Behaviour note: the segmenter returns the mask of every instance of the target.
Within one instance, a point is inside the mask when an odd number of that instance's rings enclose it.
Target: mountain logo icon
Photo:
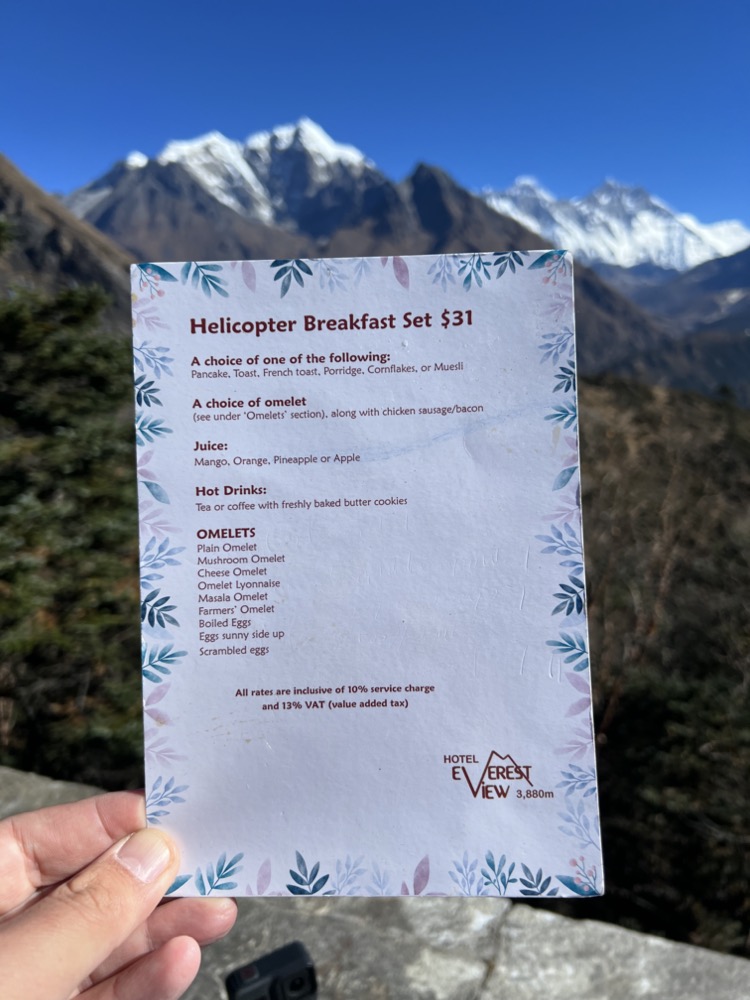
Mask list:
[[[464,782],[473,798],[487,800],[503,800],[508,797],[512,783],[521,782],[527,784],[530,788],[534,787],[531,778],[532,764],[520,764],[509,754],[502,755],[493,749],[489,754],[481,771],[477,773],[475,765],[479,765],[479,760],[474,754],[445,754],[443,760],[451,766],[451,780]]]

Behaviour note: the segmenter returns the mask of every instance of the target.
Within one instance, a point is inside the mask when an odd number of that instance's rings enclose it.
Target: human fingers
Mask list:
[[[120,970],[177,937],[187,936],[193,939],[200,945],[208,944],[225,935],[234,924],[237,914],[236,903],[230,898],[176,899],[159,906],[144,923],[140,926],[96,969],[91,978],[92,983],[110,977]]]
[[[68,804],[17,815],[0,821],[0,916],[20,906],[40,889],[63,881],[90,863],[123,837],[145,826],[145,811],[143,794],[134,792],[118,792],[95,797]]]
[[[194,940],[187,936],[173,939],[160,948],[110,977],[83,991],[81,995],[82,1000],[145,1000],[177,1000],[191,984],[200,966],[200,948]]]
[[[187,935],[193,938],[201,945],[212,943],[225,935],[234,925],[237,915],[237,904],[232,898],[214,898],[208,899],[186,898],[171,901],[157,908],[148,920],[148,932],[152,942],[158,945],[176,936]]]
[[[139,831],[121,841],[101,857],[0,927],[0,968],[4,969],[3,996],[11,1000],[21,1000],[30,997],[43,997],[47,1000],[64,1000],[128,938],[147,919],[176,875],[179,861],[174,845],[160,830],[149,829]]]

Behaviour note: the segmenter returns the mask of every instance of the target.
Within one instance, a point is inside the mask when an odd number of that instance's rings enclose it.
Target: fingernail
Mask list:
[[[137,832],[129,837],[118,850],[115,855],[119,862],[144,884],[152,882],[169,866],[172,856],[168,843],[162,834],[152,829],[146,829]]]

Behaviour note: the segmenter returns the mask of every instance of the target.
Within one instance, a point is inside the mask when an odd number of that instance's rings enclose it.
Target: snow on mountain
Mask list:
[[[522,176],[505,192],[485,191],[483,196],[491,207],[541,234],[555,246],[572,250],[577,257],[590,264],[607,264],[627,268],[642,264],[683,271],[714,258],[731,254],[750,245],[750,231],[739,222],[731,221],[705,225],[689,215],[680,215],[642,188],[625,186],[610,179],[582,199],[558,200],[531,178]]]
[[[335,165],[340,164],[353,173],[361,174],[366,167],[375,167],[356,147],[337,143],[319,126],[304,116],[294,125],[286,125],[278,127],[272,131],[264,131],[253,134],[245,141],[244,154],[260,177],[267,176],[272,163],[279,154],[292,150],[303,151],[309,155],[315,167],[315,181],[320,184],[330,180]]]
[[[243,144],[215,131],[191,140],[170,142],[155,158],[149,159],[140,153],[132,153],[104,176],[72,194],[64,201],[78,217],[90,218],[129,171],[179,164],[214,199],[247,219],[268,224],[288,224],[304,206],[332,185],[342,203],[358,201],[369,183],[384,180],[371,162],[355,147],[335,142],[322,128],[305,117],[296,123],[253,134]]]
[[[302,118],[296,124],[277,127],[272,131],[253,134],[244,142],[243,155],[266,191],[271,203],[277,223],[316,232],[317,222],[313,216],[326,217],[323,227],[328,228],[357,212],[368,187],[386,180],[356,147],[337,143],[319,126],[307,118]]]
[[[163,173],[180,166],[212,199],[250,221],[284,228],[319,238],[328,236],[339,226],[354,226],[383,199],[396,197],[396,188],[359,149],[334,141],[321,127],[306,117],[297,122],[254,134],[242,143],[214,131],[192,140],[170,142],[153,160],[136,151],[112,168],[108,173],[64,199],[75,214],[95,223],[130,189],[138,171],[158,186]],[[625,186],[609,180],[583,198],[559,200],[531,177],[521,177],[504,192],[485,191],[483,197],[489,206],[541,235],[553,245],[573,250],[577,257],[595,267],[631,268],[640,265],[683,271],[713,258],[729,255],[750,246],[750,230],[734,220],[706,226],[690,215],[677,213],[642,188]]]
[[[88,220],[99,205],[105,202],[125,176],[134,171],[144,168],[149,162],[148,157],[137,151],[133,151],[123,160],[113,166],[106,174],[87,185],[73,192],[62,200],[69,210],[79,218]]]
[[[132,151],[125,160],[126,167],[133,169],[139,169],[145,166],[148,162],[148,157],[144,154],[138,151]]]
[[[161,165],[176,163],[182,165],[208,193],[218,201],[246,217],[269,223],[273,223],[273,213],[266,190],[245,158],[242,144],[215,131],[191,141],[175,141],[168,144],[155,160]]]

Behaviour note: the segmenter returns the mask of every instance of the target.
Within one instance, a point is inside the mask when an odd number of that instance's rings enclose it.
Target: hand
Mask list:
[[[177,1000],[192,982],[200,965],[200,946],[223,936],[234,923],[237,908],[231,899],[177,899],[158,905],[176,875],[179,861],[174,843],[160,830],[146,829],[143,796],[124,791],[11,817],[0,822],[0,963],[3,1000],[64,1000],[81,995],[88,1000]]]

